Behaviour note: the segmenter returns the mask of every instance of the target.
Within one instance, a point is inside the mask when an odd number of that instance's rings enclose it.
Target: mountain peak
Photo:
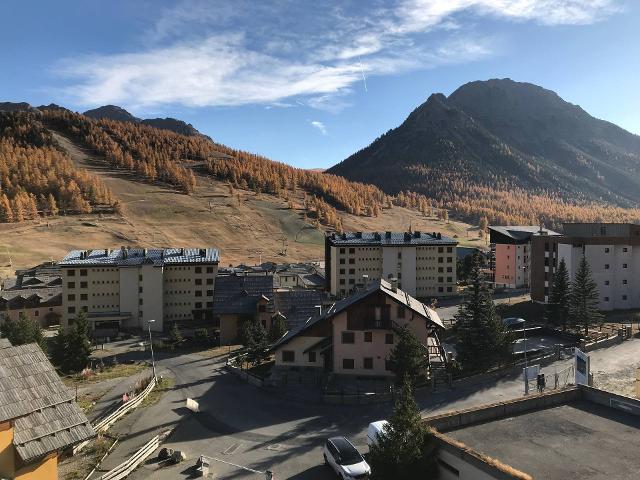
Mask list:
[[[121,107],[114,105],[105,105],[97,108],[85,111],[83,114],[88,117],[95,119],[106,119],[119,121],[132,122],[136,123],[140,120],[135,117],[126,110]]]

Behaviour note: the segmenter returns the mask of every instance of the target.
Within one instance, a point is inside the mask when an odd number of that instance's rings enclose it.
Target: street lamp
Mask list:
[[[154,380],[158,381],[156,375],[155,362],[153,348],[152,340],[151,327],[151,323],[155,322],[154,318],[149,320],[147,321],[148,325],[148,329],[150,345],[151,354],[152,362],[152,367]]]

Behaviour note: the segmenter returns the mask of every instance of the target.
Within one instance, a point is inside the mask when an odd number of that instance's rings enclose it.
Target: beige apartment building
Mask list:
[[[444,365],[445,357],[436,332],[444,328],[437,312],[385,280],[378,280],[352,295],[337,302],[321,315],[316,316],[285,335],[273,348],[275,355],[275,366],[279,368],[315,368],[336,374],[366,376],[387,377],[393,375],[388,364],[388,358],[396,343],[398,328],[407,327],[423,345],[430,364]]]
[[[370,281],[397,279],[398,287],[412,296],[422,299],[455,295],[457,291],[456,282],[456,255],[457,241],[437,233],[411,232],[356,232],[328,235],[325,240],[325,260],[326,288],[333,295],[339,298],[343,298]]]
[[[192,325],[213,320],[213,297],[219,257],[218,249],[211,248],[143,249],[122,247],[121,249],[73,250],[59,263],[62,278],[63,326],[71,325],[79,311],[85,311],[96,334],[107,336],[116,332],[121,328],[131,329],[146,328],[148,320],[154,320],[150,327],[155,331],[167,330],[173,323]]]

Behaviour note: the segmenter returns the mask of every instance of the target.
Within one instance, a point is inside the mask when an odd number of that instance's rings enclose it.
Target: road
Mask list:
[[[350,438],[362,452],[366,452],[365,429],[369,422],[388,417],[392,405],[350,406],[333,406],[287,398],[283,395],[250,386],[226,371],[223,362],[203,358],[195,354],[161,358],[157,363],[159,374],[173,376],[177,384],[157,404],[130,414],[115,426],[114,433],[126,435],[104,465],[111,469],[158,432],[171,427],[177,427],[165,445],[186,452],[188,459],[184,464],[160,469],[154,460],[133,473],[132,479],[152,478],[164,480],[189,477],[191,467],[200,454],[260,471],[271,469],[278,479],[327,479],[335,477],[322,465],[321,445],[331,435],[344,435]],[[459,383],[452,390],[418,394],[417,399],[425,415],[514,398],[523,395],[523,386],[518,373]],[[606,350],[591,353],[593,371],[628,372],[630,365],[640,365],[640,340],[636,339]],[[217,479],[256,479],[264,477],[215,460],[213,466]],[[556,370],[561,371],[571,364],[571,360],[557,362],[542,370],[549,376]],[[194,415],[184,407],[186,397],[199,401],[201,412]]]

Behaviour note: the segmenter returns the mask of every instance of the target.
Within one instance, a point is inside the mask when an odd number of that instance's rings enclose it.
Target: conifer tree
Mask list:
[[[36,320],[29,318],[25,312],[20,312],[18,320],[13,320],[7,319],[0,327],[0,331],[4,337],[5,337],[15,346],[32,343],[38,343],[43,350],[46,350],[46,345],[40,324]]]
[[[89,358],[91,353],[91,346],[89,338],[89,326],[87,316],[84,311],[80,311],[76,316],[73,326],[66,332],[67,338],[67,352],[63,366],[63,370],[76,372],[85,368],[89,362]]]
[[[411,331],[405,326],[396,331],[398,340],[391,352],[388,361],[390,370],[396,375],[396,384],[401,385],[404,380],[408,378],[413,386],[415,385],[420,376],[423,374],[428,364],[425,348]]]
[[[589,265],[584,255],[583,255],[571,285],[570,302],[570,313],[572,324],[580,328],[584,328],[584,334],[588,336],[589,328],[601,321],[603,317],[598,310],[599,297],[596,283],[593,279]]]
[[[378,442],[371,446],[369,462],[372,469],[371,480],[411,480],[419,478],[435,478],[437,467],[435,452],[435,441],[432,435],[423,422],[417,405],[413,397],[411,382],[409,378],[405,378],[394,405],[393,413],[388,423],[378,437]]]
[[[495,306],[486,285],[482,283],[480,270],[481,260],[478,253],[474,253],[473,263],[469,277],[470,286],[467,294],[456,315],[455,332],[457,336],[456,348],[458,360],[466,370],[479,369],[483,370],[507,358],[510,353],[510,338],[503,324],[496,314]]]
[[[281,338],[288,331],[287,326],[285,318],[282,314],[278,313],[273,319],[269,331],[269,340],[271,343],[275,342]]]
[[[177,324],[177,322],[174,322],[169,334],[169,339],[172,345],[174,346],[179,344],[182,342],[183,338],[181,334],[180,330]]]
[[[562,258],[559,263],[556,271],[554,275],[549,295],[549,299],[544,312],[544,318],[547,323],[556,326],[562,326],[563,330],[566,330],[567,322],[570,316],[570,282],[569,275],[564,258]]]
[[[258,321],[249,320],[248,334],[247,351],[247,361],[255,366],[261,364],[268,356],[268,348],[269,346],[266,332],[262,326]]]

